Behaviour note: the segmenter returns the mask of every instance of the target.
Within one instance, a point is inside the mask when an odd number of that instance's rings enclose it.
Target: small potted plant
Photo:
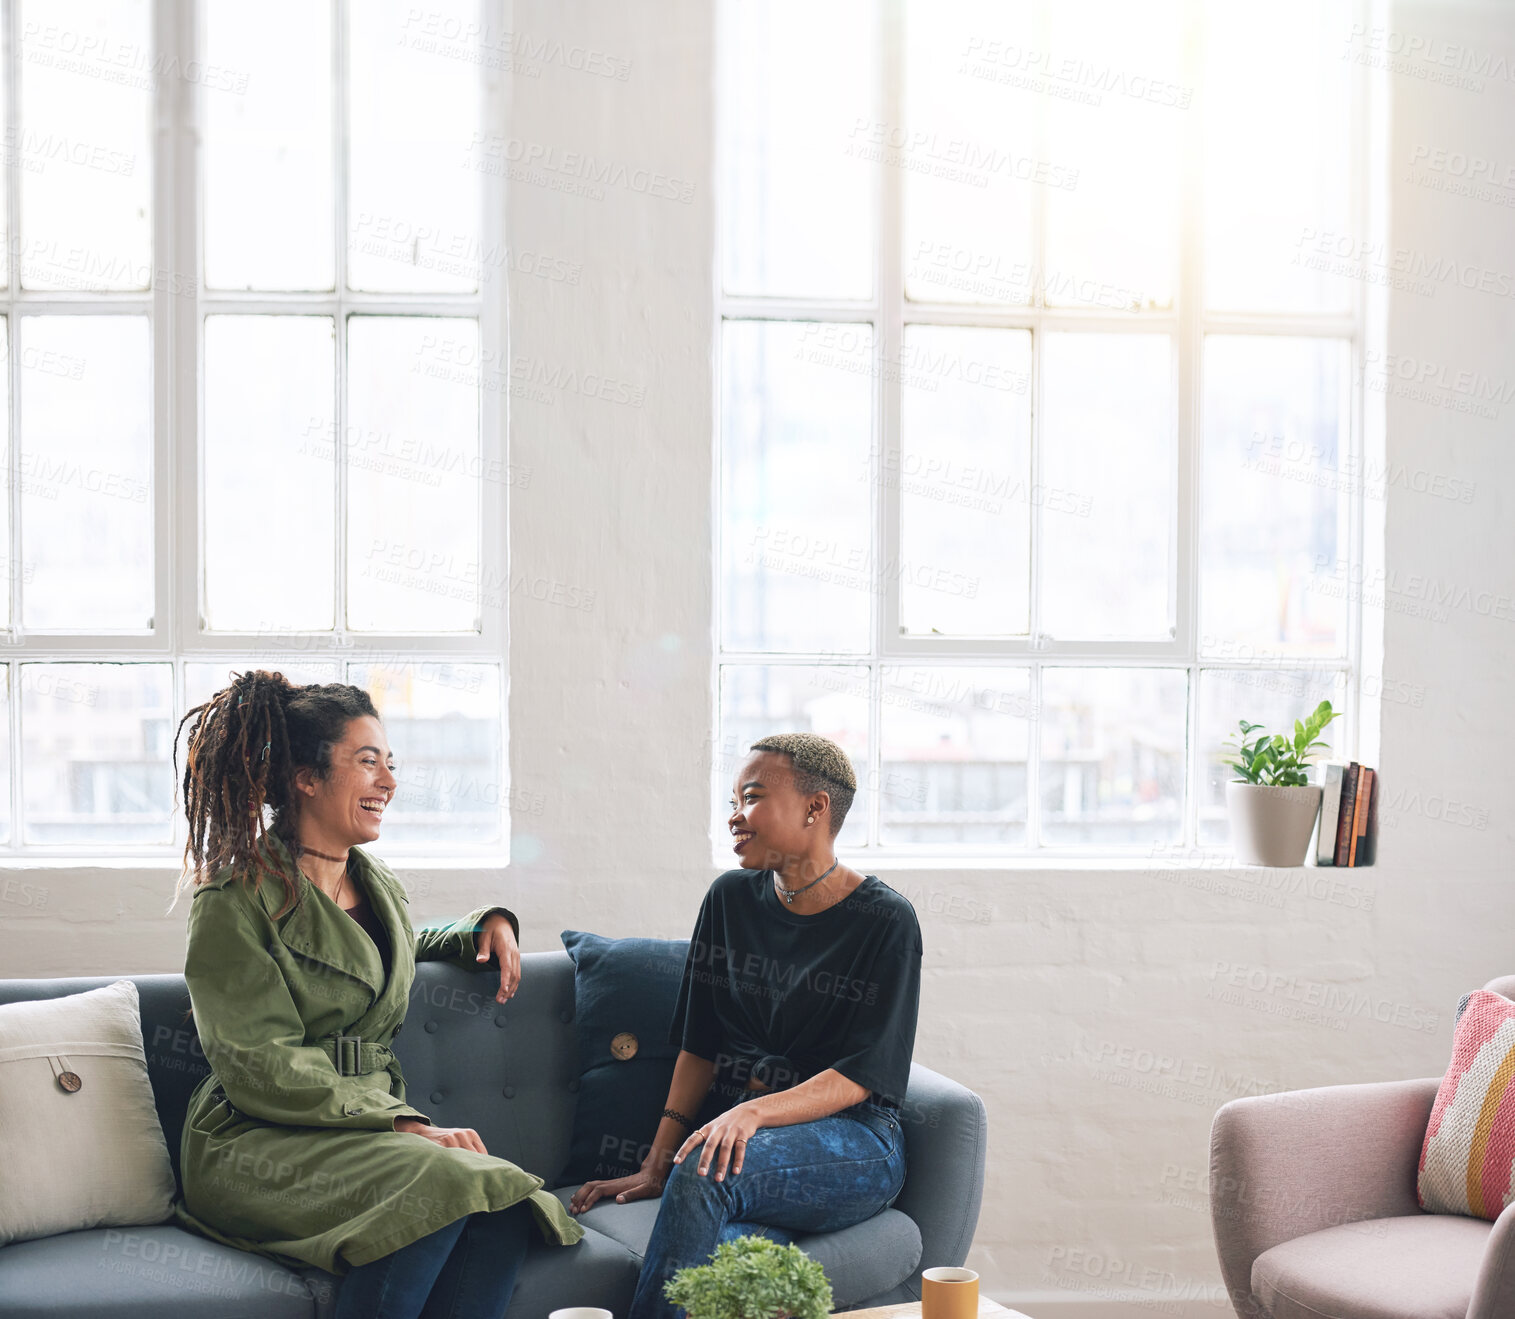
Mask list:
[[[1241,719],[1238,760],[1224,762],[1238,771],[1239,777],[1226,783],[1226,794],[1233,852],[1242,863],[1269,866],[1302,866],[1321,802],[1322,788],[1307,781],[1310,752],[1328,743],[1317,740],[1317,733],[1343,712],[1333,712],[1330,701],[1322,701],[1304,722],[1295,720],[1293,738],[1264,733],[1249,742],[1248,738],[1263,727]],[[1224,740],[1237,739],[1233,733]]]
[[[686,1311],[689,1319],[827,1319],[832,1307],[832,1289],[821,1265],[792,1244],[782,1245],[765,1236],[747,1235],[718,1245],[708,1264],[680,1269],[664,1287],[668,1301]]]

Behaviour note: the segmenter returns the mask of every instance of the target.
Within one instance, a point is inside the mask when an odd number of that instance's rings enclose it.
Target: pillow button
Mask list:
[[[579,1079],[572,1079],[567,1083],[567,1088],[570,1093],[577,1093],[580,1087]]]
[[[506,1026],[506,1018],[501,1014],[494,1019],[494,1023],[497,1028],[502,1028]]]
[[[440,1090],[436,1090],[431,1093],[430,1099],[433,1104],[441,1104],[444,1099],[444,1092]]]
[[[424,1029],[427,1033],[434,1034],[439,1028],[438,1023],[434,1020],[428,1020],[425,1024]]]
[[[573,1013],[566,1011],[560,1012],[560,1020],[563,1024],[567,1024],[571,1023]]]
[[[509,1099],[513,1099],[515,1095],[515,1088],[512,1086],[505,1086],[501,1092],[504,1098]]]

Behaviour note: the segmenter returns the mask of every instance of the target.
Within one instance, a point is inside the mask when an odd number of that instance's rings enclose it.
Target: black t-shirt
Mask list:
[[[695,926],[669,1036],[670,1043],[717,1064],[716,1082],[726,1093],[743,1090],[753,1075],[773,1090],[785,1089],[830,1068],[872,1091],[877,1102],[897,1106],[905,1099],[917,1022],[923,940],[911,902],[872,875],[842,901],[816,914],[793,913],[773,889],[773,871],[737,869],[722,874],[707,891]]]

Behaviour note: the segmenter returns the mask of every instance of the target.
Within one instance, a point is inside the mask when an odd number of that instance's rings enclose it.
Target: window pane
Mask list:
[[[20,323],[20,420],[21,524],[24,565],[22,618],[27,628],[89,630],[142,629],[152,625],[154,589],[153,578],[151,364],[147,317],[115,316],[27,316]]]
[[[238,0],[218,0],[203,6],[206,63],[211,67],[240,70],[230,85],[202,84],[206,283],[213,288],[324,290],[334,285],[331,98],[332,94],[331,11],[329,0],[265,0],[254,6]]]
[[[1184,778],[1187,689],[1186,671],[1176,669],[1096,668],[1047,668],[1042,675],[1040,792],[1043,842],[1055,845],[1142,846],[1178,840],[1180,832]]]
[[[1167,336],[1050,333],[1044,343],[1041,490],[1041,610],[1043,631],[1056,638],[1167,640],[1174,623],[1176,456],[1173,426],[1171,343]]]
[[[1076,176],[1076,186],[1046,187],[1045,269],[1042,274],[1047,304],[1121,309],[1171,306],[1179,215],[1181,133],[1193,90],[1180,85],[1181,5],[1175,0],[1059,0],[1048,6],[1051,57],[1034,65],[1034,81],[1047,89],[1047,157],[1063,175]],[[1027,73],[1028,51],[1020,59],[1003,57],[991,67],[1004,77]]]
[[[9,186],[10,169],[0,169],[0,287],[8,287],[10,280]],[[0,59],[0,105],[9,105],[9,86],[10,72],[8,59]],[[13,129],[5,138],[10,149],[7,154],[7,158],[16,154],[15,147],[16,135]]]
[[[905,291],[914,300],[966,303],[1025,303],[1034,285],[1031,238],[1036,188],[1077,186],[1067,168],[1044,159],[1037,146],[1041,110],[1038,95],[1013,74],[1003,79],[989,54],[1040,49],[1033,7],[990,0],[908,0],[906,11],[904,125],[868,124],[866,146],[889,167],[904,173]]]
[[[886,463],[882,479],[899,484],[902,516],[901,561],[895,570],[900,584],[901,625],[904,632],[967,635],[1025,634],[1028,628],[1031,332],[1027,331],[908,326],[901,370],[901,448],[896,461]]]
[[[862,666],[772,665],[723,665],[720,674],[720,718],[721,742],[713,759],[714,835],[718,842],[728,837],[735,774],[745,760],[754,741],[769,734],[785,732],[814,732],[837,743],[848,755],[860,785],[838,837],[837,848],[859,848],[867,845],[871,787],[868,781],[869,677]]]
[[[334,616],[335,512],[333,395],[335,390],[333,323],[328,316],[207,316],[205,321],[204,381],[205,615],[209,630],[332,629]]]
[[[152,43],[149,0],[22,0],[15,30],[20,33],[20,127],[28,168],[20,172],[21,274],[24,287],[41,289],[146,289],[152,285],[150,120],[153,94]]]
[[[398,786],[392,805],[384,811],[383,844],[484,843],[500,841],[503,835],[502,811],[507,794],[502,753],[500,670],[492,665],[451,663],[429,660],[402,660],[389,664],[350,664],[348,680],[370,692],[395,756]]]
[[[381,317],[350,317],[348,324],[348,420],[342,455],[348,466],[348,626],[361,631],[432,632],[478,630],[481,608],[503,611],[508,605],[508,583],[503,566],[481,556],[480,501],[479,339],[477,322],[465,319]]]
[[[171,664],[26,663],[21,665],[21,726],[23,765],[23,843],[169,843],[173,808],[171,752],[173,707]]]
[[[1349,580],[1340,556],[1345,554],[1350,474],[1340,473],[1347,431],[1347,345],[1345,341],[1211,335],[1206,339],[1200,595],[1201,654],[1214,654],[1227,643],[1313,654],[1343,654],[1347,598],[1363,584]]]
[[[992,844],[1026,846],[1027,776],[1030,718],[1030,674],[1023,670],[885,664],[881,673],[881,717],[880,838],[881,843]]]
[[[464,163],[482,140],[482,109],[479,65],[464,57],[472,48],[429,38],[426,30],[477,32],[483,30],[477,0],[436,0],[426,6],[421,22],[411,0],[364,0],[347,6],[350,67],[348,285],[361,290],[471,291],[478,288],[481,232],[481,173]]]
[[[1345,0],[1279,0],[1266,6],[1237,5],[1231,0],[1206,0],[1204,131],[1206,301],[1211,307],[1244,310],[1334,310],[1348,306],[1351,282],[1327,271],[1341,260],[1330,255],[1337,240],[1352,245],[1365,236],[1350,234],[1350,62],[1339,57],[1354,14]]]
[[[727,650],[802,651],[862,651],[868,646],[875,564],[870,525],[870,454],[873,341],[868,325],[770,322],[727,322],[724,327],[722,436],[723,644]]]
[[[13,581],[18,591],[23,590],[29,577],[26,559],[13,563],[11,549],[9,492],[5,491],[0,499],[0,563],[6,571],[0,577],[0,626],[10,627],[11,588]],[[0,470],[10,474],[10,425],[0,425]],[[8,418],[10,414],[9,399],[9,370],[0,373],[0,417]],[[0,362],[9,362],[9,318],[0,315]]]
[[[873,186],[875,158],[876,6],[869,0],[830,0],[821,6],[797,0],[723,0],[720,10],[721,91],[724,281],[727,292],[758,295],[863,298],[870,296],[874,250]]]
[[[0,733],[5,734],[0,739],[0,843],[9,843],[12,837],[11,820],[11,795],[10,730],[10,683],[8,666],[0,665]]]
[[[1224,785],[1239,775],[1225,763],[1236,759],[1240,720],[1262,725],[1266,735],[1281,734],[1293,739],[1295,720],[1303,721],[1323,700],[1330,700],[1335,711],[1345,709],[1346,690],[1344,672],[1327,668],[1287,669],[1280,666],[1239,670],[1205,669],[1200,672],[1199,743],[1201,785],[1198,818],[1198,840],[1201,845],[1225,845],[1230,837]],[[1312,752],[1312,765],[1349,760],[1345,717],[1332,720],[1320,735],[1330,745]],[[1311,769],[1311,782],[1319,782],[1319,769]]]

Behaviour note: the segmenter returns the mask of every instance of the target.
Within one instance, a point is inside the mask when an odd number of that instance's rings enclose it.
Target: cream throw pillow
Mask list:
[[[161,1223],[170,1217],[175,1182],[146,1067],[136,985],[126,979],[106,987],[56,999],[0,1004],[0,1245],[87,1228]]]

